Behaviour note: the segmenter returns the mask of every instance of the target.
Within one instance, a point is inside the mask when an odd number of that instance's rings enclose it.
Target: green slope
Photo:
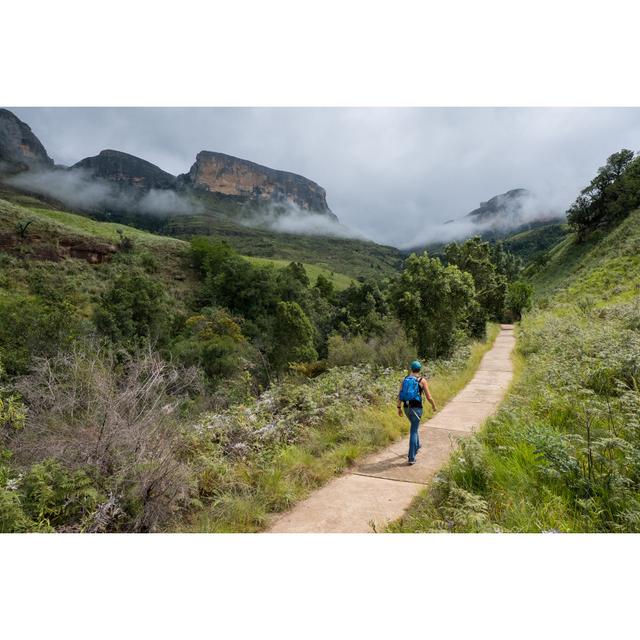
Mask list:
[[[390,527],[395,531],[640,532],[640,309],[640,211],[634,211],[616,228],[590,236],[589,241],[578,244],[573,233],[551,250],[549,262],[534,278],[538,306],[524,318],[518,330],[517,379],[499,413],[453,455],[434,486],[422,494],[405,517]]]
[[[105,282],[113,272],[135,265],[141,266],[159,278],[178,299],[186,299],[196,280],[189,266],[187,255],[189,245],[187,241],[152,233],[122,224],[98,221],[79,214],[43,206],[42,201],[22,196],[16,201],[21,204],[0,199],[0,233],[8,237],[16,237],[16,224],[31,221],[24,240],[7,252],[3,264],[3,270],[6,281],[13,281],[18,288],[21,282],[26,288],[27,271],[55,271],[72,279],[74,289],[91,297],[102,290]],[[132,242],[132,247],[128,252],[117,251],[109,263],[92,265],[82,260],[43,260],[42,256],[56,256],[60,243],[71,238],[81,238],[91,241],[116,246],[125,238]],[[305,268],[312,284],[320,273],[332,281],[337,291],[347,288],[355,279],[329,267],[305,262]],[[253,262],[263,264],[270,264],[278,268],[285,266],[292,260],[244,256]],[[22,259],[30,257],[34,259],[26,262]]]
[[[555,245],[564,239],[568,232],[568,226],[563,223],[554,223],[520,232],[505,238],[504,241],[505,248],[522,258],[525,265],[530,263],[547,252]]]
[[[118,223],[130,229],[134,228],[150,232],[153,237],[165,236],[187,240],[196,235],[207,235],[224,240],[242,255],[288,262],[296,261],[348,276],[353,279],[393,275],[398,269],[404,256],[400,250],[365,240],[282,233],[244,226],[233,221],[241,215],[242,211],[236,199],[206,193],[203,202],[207,209],[205,213],[194,215],[183,215],[170,218],[115,213],[103,214],[77,214],[88,221],[84,228],[90,232],[101,227],[92,227],[90,221],[100,221],[115,225],[110,228],[117,232]],[[0,198],[32,209],[52,211],[51,217],[64,222],[65,207],[58,202],[23,192],[0,184]],[[82,227],[80,221],[74,220],[74,227]]]
[[[601,232],[592,235],[586,242],[579,244],[575,242],[575,234],[570,234],[550,251],[548,263],[542,271],[532,277],[538,297],[553,296],[557,303],[573,303],[585,296],[592,296],[600,306],[608,305],[629,300],[639,295],[640,291],[637,286],[640,281],[640,210],[633,212],[616,228],[607,233]]]
[[[333,282],[335,290],[339,291],[347,288],[356,280],[344,274],[337,273],[326,268],[314,264],[302,263],[312,285],[316,281],[318,276],[321,275]],[[291,261],[287,260],[249,256],[245,256],[249,261],[259,265],[272,265],[278,268],[286,267]]]

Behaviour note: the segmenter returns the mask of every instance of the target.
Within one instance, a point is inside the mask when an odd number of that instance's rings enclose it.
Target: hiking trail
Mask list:
[[[495,411],[502,400],[513,377],[513,365],[510,357],[515,343],[512,325],[503,324],[493,346],[483,357],[472,379],[460,392],[429,420],[425,420],[420,427],[420,441],[422,446],[415,465],[407,465],[408,436],[358,462],[343,475],[336,478],[285,513],[277,516],[268,532],[277,533],[371,532],[382,529],[390,522],[400,517],[419,493],[446,462],[459,439],[469,436]]]

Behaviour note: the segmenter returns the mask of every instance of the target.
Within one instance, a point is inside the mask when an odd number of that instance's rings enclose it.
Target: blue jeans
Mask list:
[[[422,414],[422,408],[416,407],[405,407],[404,410],[405,414],[409,420],[411,425],[410,431],[409,448],[408,458],[409,462],[415,461],[417,452],[420,447],[419,436],[419,427]]]

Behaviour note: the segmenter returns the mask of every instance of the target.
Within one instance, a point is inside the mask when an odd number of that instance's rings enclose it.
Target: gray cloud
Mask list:
[[[364,238],[361,234],[325,215],[304,210],[292,203],[284,203],[270,206],[261,206],[258,210],[248,209],[246,215],[239,221],[244,225],[252,227],[259,227],[282,233],[288,233],[300,235],[317,235],[348,238]]]
[[[61,169],[35,172],[31,171],[18,174],[5,180],[10,184],[59,200],[72,207],[90,211],[106,210],[136,212],[153,215],[177,215],[198,212],[202,209],[199,204],[172,191],[153,189],[143,192],[131,187],[122,187],[108,181],[95,178],[83,169],[61,170]]]
[[[608,156],[623,147],[637,150],[640,146],[640,108],[194,108],[15,108],[11,110],[30,125],[57,163],[71,164],[104,148],[113,148],[140,156],[175,174],[187,171],[201,149],[225,152],[275,168],[296,172],[316,181],[326,189],[330,207],[347,227],[379,242],[405,247],[417,239],[437,241],[444,221],[460,217],[498,193],[521,187],[532,190],[543,204],[563,212]]]

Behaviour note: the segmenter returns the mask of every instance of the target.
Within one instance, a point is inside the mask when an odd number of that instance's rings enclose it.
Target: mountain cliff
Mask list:
[[[262,203],[291,203],[304,210],[325,214],[335,220],[338,220],[327,205],[325,190],[314,182],[302,176],[284,171],[276,170],[245,160],[221,153],[201,150],[184,180],[194,188],[216,193],[250,199]]]
[[[123,152],[112,150],[103,150],[96,156],[86,158],[73,165],[70,169],[84,169],[94,176],[114,182],[144,189],[172,189],[176,187],[176,178],[148,161]]]
[[[38,138],[34,135],[29,126],[18,118],[11,112],[5,109],[0,109],[0,171],[8,173],[15,173],[29,169],[53,168],[54,161],[49,157],[44,147]]]

